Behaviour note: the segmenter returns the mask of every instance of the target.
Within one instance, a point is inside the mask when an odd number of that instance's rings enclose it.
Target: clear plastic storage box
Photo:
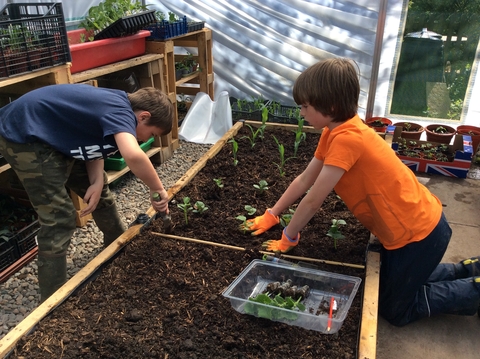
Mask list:
[[[223,293],[224,297],[229,298],[232,306],[235,310],[243,314],[249,314],[292,325],[329,334],[336,333],[341,327],[344,321],[361,282],[361,278],[296,266],[271,262],[263,260],[253,260],[229,286]],[[267,285],[277,282],[283,283],[290,279],[292,285],[299,287],[309,286],[309,294],[299,302],[305,306],[305,311],[286,309],[252,301],[248,298],[254,298],[259,294],[267,292]],[[331,303],[334,310],[330,311]]]

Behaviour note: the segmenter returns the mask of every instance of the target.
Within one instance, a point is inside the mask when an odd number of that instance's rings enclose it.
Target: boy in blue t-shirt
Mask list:
[[[150,160],[140,147],[137,141],[147,141],[153,136],[166,135],[171,131],[175,108],[165,93],[155,88],[143,88],[129,95],[123,91],[76,84],[63,84],[43,87],[29,92],[0,109],[0,151],[20,179],[38,216],[40,227],[37,237],[38,247],[38,277],[42,302],[66,282],[66,253],[76,226],[76,211],[69,195],[68,188],[84,199],[86,206],[80,213],[81,217],[91,213],[98,227],[104,234],[104,246],[106,247],[125,231],[107,182],[107,177],[104,168],[104,159],[119,151],[132,172],[150,188],[150,202],[156,211],[168,212],[168,195]],[[151,200],[153,192],[158,192],[161,198],[158,202]]]

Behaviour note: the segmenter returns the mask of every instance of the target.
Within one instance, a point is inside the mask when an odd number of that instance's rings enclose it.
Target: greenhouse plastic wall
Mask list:
[[[387,112],[393,69],[402,33],[402,17],[408,4],[408,0],[385,0],[386,14],[380,14],[382,1],[376,0],[342,1],[313,0],[307,1],[285,0],[265,0],[261,1],[245,0],[218,1],[213,0],[143,0],[149,8],[186,15],[189,19],[206,22],[206,26],[212,30],[214,42],[213,51],[215,79],[215,92],[227,91],[236,98],[245,98],[262,96],[280,101],[286,105],[293,105],[291,89],[297,76],[307,67],[323,58],[341,56],[353,58],[358,64],[361,75],[360,116],[366,115],[367,103],[373,102],[372,112],[374,116],[384,116]],[[92,5],[99,4],[99,0],[62,0],[67,24],[78,22]],[[472,70],[471,85],[468,92],[468,98],[478,98],[480,94],[480,76],[477,56]],[[471,101],[461,123],[475,125],[480,114],[480,102]],[[376,27],[383,15],[385,25],[380,33]],[[7,0],[11,2],[42,2],[31,0]],[[367,99],[370,91],[375,100]],[[378,61],[373,57],[376,53],[380,53]],[[377,34],[383,37],[376,44]],[[371,80],[375,81],[372,91]],[[1,0],[0,4],[8,2]]]

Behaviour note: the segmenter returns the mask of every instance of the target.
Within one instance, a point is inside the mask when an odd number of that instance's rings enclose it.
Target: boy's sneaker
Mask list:
[[[474,257],[467,259],[466,259],[461,262],[460,262],[463,266],[466,273],[468,277],[473,277],[480,276],[480,257],[476,256],[478,257]]]

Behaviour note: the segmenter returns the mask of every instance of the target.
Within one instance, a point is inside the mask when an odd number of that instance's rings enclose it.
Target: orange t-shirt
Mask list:
[[[442,211],[442,206],[440,200],[418,181],[413,172],[403,164],[386,142],[372,129],[365,125],[357,115],[331,131],[325,127],[320,138],[314,157],[322,161],[327,165],[339,167],[346,171],[334,189],[358,220],[379,239],[386,249],[395,249],[400,248],[411,242],[419,241],[428,236],[439,222]]]

